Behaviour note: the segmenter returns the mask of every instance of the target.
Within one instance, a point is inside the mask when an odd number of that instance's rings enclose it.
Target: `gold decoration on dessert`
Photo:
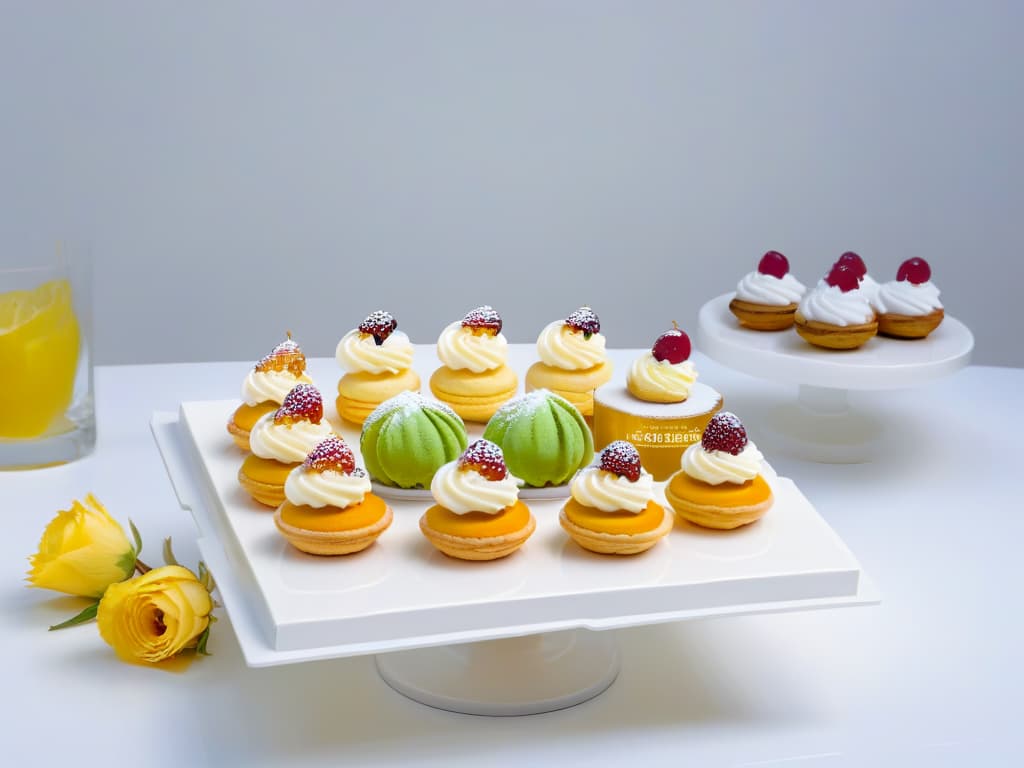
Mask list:
[[[276,347],[272,352],[256,363],[255,367],[256,371],[276,371],[281,372],[286,370],[297,378],[302,376],[306,368],[306,359],[300,347],[292,339],[291,331],[286,331],[287,339]]]

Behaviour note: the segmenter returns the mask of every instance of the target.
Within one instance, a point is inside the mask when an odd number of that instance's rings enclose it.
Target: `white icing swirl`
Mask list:
[[[887,313],[911,316],[923,316],[943,307],[939,298],[940,290],[930,281],[916,285],[907,281],[890,281],[880,286],[871,304],[879,314]]]
[[[583,332],[566,326],[564,321],[559,320],[548,324],[539,335],[536,344],[538,354],[542,362],[550,366],[566,370],[582,370],[594,367],[605,362],[607,358],[605,347],[605,337],[599,333],[593,333],[588,340]]]
[[[248,406],[254,406],[268,401],[281,404],[289,391],[299,383],[311,383],[311,379],[304,373],[298,379],[289,370],[279,371],[272,370],[260,371],[251,369],[242,383],[242,399]]]
[[[698,373],[692,360],[686,360],[681,363],[673,364],[666,360],[658,361],[650,351],[633,361],[627,376],[629,385],[642,391],[656,391],[665,393],[683,400],[688,396],[690,389],[698,378]]]
[[[274,413],[268,413],[261,417],[252,428],[250,435],[250,447],[253,454],[261,458],[272,459],[285,463],[296,463],[303,462],[308,454],[325,438],[332,434],[332,428],[326,420],[322,420],[318,425],[304,419],[287,424],[275,424]]]
[[[498,368],[505,364],[507,357],[507,341],[503,334],[499,333],[495,335],[487,331],[474,332],[472,328],[462,326],[461,320],[448,325],[442,332],[437,343],[437,354],[443,364],[452,369],[467,369],[474,373],[480,373]]]
[[[874,301],[880,286],[878,282],[872,278],[869,274],[865,273],[859,282],[859,289],[870,303]]]
[[[456,460],[441,466],[435,474],[431,482],[431,492],[436,502],[442,507],[456,514],[466,514],[472,512],[480,512],[495,514],[516,503],[518,496],[518,479],[508,473],[504,479],[497,481],[489,480],[471,469],[463,470],[458,468]]]
[[[300,465],[290,472],[285,482],[284,491],[286,499],[292,504],[317,508],[331,507],[345,508],[361,503],[371,490],[371,483],[368,475],[364,472],[353,474],[347,474],[333,470],[319,472]]]
[[[712,485],[718,485],[727,482],[739,485],[754,478],[760,472],[763,456],[753,442],[748,441],[742,451],[735,456],[726,451],[706,451],[700,442],[691,445],[682,455],[681,466],[684,472],[691,477]]]
[[[776,306],[785,306],[791,304],[798,303],[806,291],[806,287],[801,283],[790,273],[785,274],[781,279],[772,275],[761,273],[755,270],[744,276],[737,285],[736,292],[736,298],[740,300],[763,305]]]
[[[578,472],[571,485],[571,495],[580,504],[606,512],[627,511],[637,514],[645,510],[654,495],[653,476],[644,471],[636,482],[632,482],[627,478],[591,465]]]
[[[397,374],[410,368],[413,360],[413,347],[407,335],[400,331],[393,331],[378,347],[373,336],[354,329],[343,336],[336,348],[336,359],[340,367],[349,373],[362,372],[377,374],[386,372]]]
[[[839,287],[820,283],[801,300],[798,311],[806,320],[811,320],[837,326],[844,326],[868,323],[874,319],[874,312],[869,304],[865,295],[861,290],[853,290],[844,293]]]

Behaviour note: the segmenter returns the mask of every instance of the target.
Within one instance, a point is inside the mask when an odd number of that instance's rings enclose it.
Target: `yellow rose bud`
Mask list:
[[[28,574],[29,585],[87,597],[100,597],[110,584],[124,580],[133,573],[136,553],[121,527],[91,493],[84,502],[74,501],[70,510],[60,511],[45,529],[36,554],[30,557],[31,569]]]
[[[99,603],[97,621],[101,637],[126,661],[155,663],[177,655],[182,649],[194,645],[209,624],[213,603],[208,591],[191,571],[181,566],[173,565],[153,569],[133,579],[111,585]]]

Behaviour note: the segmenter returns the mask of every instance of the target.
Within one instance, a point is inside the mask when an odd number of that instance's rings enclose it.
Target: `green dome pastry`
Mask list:
[[[531,486],[560,485],[567,483],[578,469],[590,463],[594,454],[592,434],[580,413],[569,401],[545,389],[538,389],[506,403],[489,421],[484,432],[484,438],[498,444],[502,449],[509,472]]]
[[[360,449],[365,467],[373,479],[386,485],[404,488],[428,488],[437,469],[444,464],[456,460],[467,446],[468,440],[464,423],[458,415],[444,404],[425,398],[417,393],[406,391],[381,403],[367,418],[363,425],[360,441]]]

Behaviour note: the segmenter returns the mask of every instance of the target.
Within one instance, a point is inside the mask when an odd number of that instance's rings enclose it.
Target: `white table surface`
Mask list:
[[[0,727],[0,760],[37,760],[36,764],[233,765],[622,765],[769,765],[832,766],[1020,764],[1024,749],[1018,723],[1024,704],[1020,661],[1023,507],[1012,486],[1020,474],[1020,435],[1024,430],[1024,370],[975,366],[911,391],[854,393],[854,404],[875,411],[890,427],[875,463],[819,466],[773,453],[770,437],[752,435],[779,473],[792,478],[846,542],[883,593],[881,606],[695,621],[618,631],[623,657],[621,676],[605,694],[576,708],[526,718],[488,719],[433,710],[405,699],[380,681],[370,656],[260,669],[245,668],[228,620],[215,625],[208,657],[176,672],[122,664],[100,639],[93,624],[49,634],[46,627],[78,611],[82,602],[23,586],[23,575],[44,526],[56,510],[92,490],[121,522],[132,516],[147,542],[143,558],[158,562],[161,537],[172,535],[180,561],[193,565],[197,556],[193,523],[178,507],[148,427],[153,410],[175,410],[180,401],[221,398],[235,393],[250,362],[102,367],[96,371],[100,439],[94,456],[68,466],[0,475],[0,497],[7,528],[0,542],[3,683],[8,697]],[[724,368],[697,354],[698,369],[741,417],[791,399],[796,387],[775,385]],[[332,359],[310,363],[313,378],[328,392],[339,374]],[[515,345],[512,361],[528,361],[530,347]],[[633,355],[616,353],[621,366]]]

